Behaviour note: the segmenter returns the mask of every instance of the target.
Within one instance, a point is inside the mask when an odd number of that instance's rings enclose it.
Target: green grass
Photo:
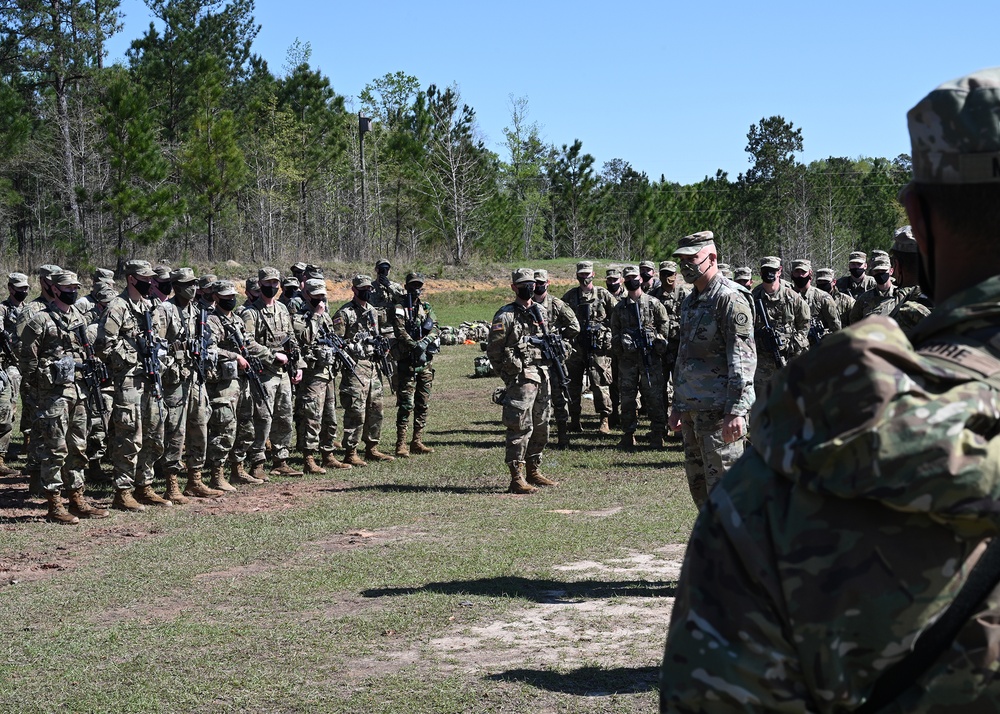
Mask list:
[[[34,522],[0,523],[0,561],[62,564],[40,579],[8,584],[17,574],[0,573],[3,646],[0,662],[0,711],[297,712],[637,712],[655,709],[655,670],[666,626],[628,641],[617,654],[587,647],[584,630],[606,633],[642,626],[645,613],[664,613],[671,581],[637,572],[566,569],[565,564],[587,561],[603,563],[685,542],[695,515],[684,479],[679,448],[623,453],[612,447],[617,437],[598,437],[593,415],[584,413],[588,431],[569,452],[547,451],[544,470],[561,484],[529,497],[508,497],[498,407],[488,401],[496,380],[468,378],[477,347],[447,347],[439,354],[428,440],[437,453],[327,476],[273,482],[233,497],[232,503],[256,499],[262,509],[212,514],[207,508],[179,507],[67,527]],[[606,611],[545,615],[566,618],[573,632],[549,642],[535,631],[539,649],[522,658],[511,643],[483,638],[472,652],[442,650],[441,638],[470,637],[496,622],[521,623],[550,600],[557,589],[559,601],[639,607],[633,614]],[[460,301],[455,294],[454,314],[493,313],[493,301]],[[384,444],[394,443],[394,401],[387,396]],[[550,644],[561,648],[555,662],[544,659]],[[378,534],[368,539],[344,534],[360,530]]]

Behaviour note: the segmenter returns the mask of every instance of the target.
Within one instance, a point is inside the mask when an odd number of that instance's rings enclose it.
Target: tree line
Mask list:
[[[884,247],[903,216],[894,198],[909,176],[909,158],[830,158],[804,165],[795,157],[803,151],[802,131],[780,116],[764,118],[747,132],[748,170],[733,180],[723,171],[692,185],[650,178],[619,158],[599,164],[578,139],[558,146],[544,140],[524,98],[510,97],[510,120],[498,151],[487,148],[473,108],[463,102],[458,86],[426,85],[402,71],[373,79],[355,99],[336,94],[330,78],[312,64],[309,43],[294,42],[280,71],[273,71],[252,47],[258,33],[253,0],[145,0],[157,21],[131,43],[124,63],[105,66],[106,40],[122,30],[119,0],[12,0],[0,7],[0,246],[9,261],[27,265],[55,261],[78,267],[118,264],[135,252],[175,261],[240,261],[283,264],[298,259],[369,261],[377,255],[461,264],[476,258],[502,260],[585,256],[620,260],[667,257],[679,237],[705,228],[715,231],[725,262],[748,265],[764,254],[810,258],[823,264],[844,266],[849,250]]]

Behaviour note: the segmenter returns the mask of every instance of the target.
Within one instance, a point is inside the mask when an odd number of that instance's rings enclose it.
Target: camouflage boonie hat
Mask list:
[[[792,263],[792,270],[803,270],[808,272],[812,270],[811,261],[806,259],[795,259]]]
[[[51,278],[53,284],[63,287],[71,287],[75,286],[79,288],[81,284],[76,273],[69,271],[62,271],[52,275]]]
[[[606,278],[611,278],[618,279],[622,277],[621,269],[616,268],[606,268]]]
[[[104,268],[96,268],[92,274],[92,282],[96,283],[99,282],[106,282],[114,280],[114,271]]]
[[[216,283],[217,287],[215,292],[218,296],[223,297],[235,296],[237,293],[235,284],[231,281],[227,280],[221,280]]]
[[[263,267],[258,270],[258,280],[262,282],[266,280],[280,280],[281,278],[280,272],[275,267]]]
[[[656,271],[656,266],[654,262],[650,260],[644,260],[639,263],[639,269],[647,268],[651,271]]]
[[[171,267],[164,265],[158,265],[152,268],[157,280],[162,282],[171,281]]]
[[[8,274],[8,284],[12,287],[25,288],[29,287],[29,281],[28,276],[22,273],[15,272]]]
[[[189,283],[196,282],[198,279],[191,268],[179,268],[169,272],[169,279],[174,283]]]
[[[320,295],[327,296],[326,284],[325,281],[317,279],[307,279],[304,284],[304,291],[310,295]]]
[[[511,279],[512,284],[517,284],[527,282],[535,282],[535,273],[533,270],[526,268],[521,268],[513,271]]]
[[[739,281],[748,281],[752,279],[752,270],[748,267],[738,267],[734,272],[734,280]]]
[[[424,285],[424,277],[421,273],[411,272],[406,275],[405,281],[404,285],[417,284]]]
[[[911,226],[907,225],[897,229],[894,235],[894,241],[892,251],[899,253],[917,253],[918,251],[916,242],[912,232]]]
[[[154,278],[155,274],[149,262],[142,260],[131,260],[126,262],[124,267],[126,275],[131,276],[147,278]]]
[[[259,291],[259,279],[254,276],[249,276],[245,281],[245,290],[254,291]]]
[[[850,253],[849,259],[849,263],[867,263],[867,256],[864,252],[860,251],[855,251]]]
[[[290,271],[292,275],[297,277],[302,274],[308,266],[303,262],[297,262],[290,266]]]
[[[913,181],[917,183],[942,184],[975,184],[1000,182],[1000,122],[997,115],[1000,110],[1000,68],[990,68],[944,83],[932,91],[906,114],[911,141]]]
[[[298,288],[299,286],[299,282],[298,278],[293,275],[287,276],[282,279],[281,284],[283,288],[287,287]]]
[[[773,256],[766,256],[761,259],[760,266],[761,269],[766,268],[781,269],[781,262],[779,257]]]
[[[678,264],[674,261],[667,260],[659,262],[659,271],[662,272],[667,271],[675,273],[678,271]]]
[[[622,272],[624,279],[632,278],[636,278],[640,277],[639,269],[638,266],[631,265],[625,267]]]
[[[373,287],[372,279],[369,275],[357,274],[352,279],[352,285],[354,288]]]
[[[873,273],[878,272],[885,272],[890,270],[891,266],[890,259],[886,256],[877,256],[872,263],[871,270]]]
[[[548,282],[548,275],[547,270],[542,269],[534,270],[534,280],[537,282]]]
[[[594,267],[593,262],[589,261],[581,261],[576,264],[576,274],[585,273],[594,273]]]
[[[684,237],[680,239],[677,249],[673,252],[673,256],[680,256],[695,255],[707,246],[714,245],[714,234],[710,231],[702,231]]]

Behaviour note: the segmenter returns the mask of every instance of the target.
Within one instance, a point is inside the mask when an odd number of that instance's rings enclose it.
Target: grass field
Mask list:
[[[325,476],[278,480],[219,499],[66,527],[44,524],[42,502],[27,499],[17,478],[2,483],[14,508],[0,510],[0,628],[5,642],[0,659],[0,711],[173,712],[647,712],[655,709],[657,671],[685,540],[695,516],[682,471],[679,441],[660,452],[615,450],[616,436],[598,437],[595,416],[585,409],[585,433],[568,452],[548,451],[543,466],[561,485],[530,496],[508,496],[498,408],[488,400],[496,381],[469,378],[478,347],[446,347],[436,360],[437,376],[427,441],[437,453]],[[490,319],[505,290],[496,303],[460,294],[429,296],[452,319]],[[394,408],[388,395],[383,443],[394,444]],[[107,486],[95,492],[108,501]]]

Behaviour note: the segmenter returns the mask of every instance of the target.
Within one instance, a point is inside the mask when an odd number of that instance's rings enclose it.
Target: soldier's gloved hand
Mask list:
[[[627,333],[623,333],[621,337],[621,342],[623,351],[628,352],[636,352],[638,349],[634,339],[631,335]]]

